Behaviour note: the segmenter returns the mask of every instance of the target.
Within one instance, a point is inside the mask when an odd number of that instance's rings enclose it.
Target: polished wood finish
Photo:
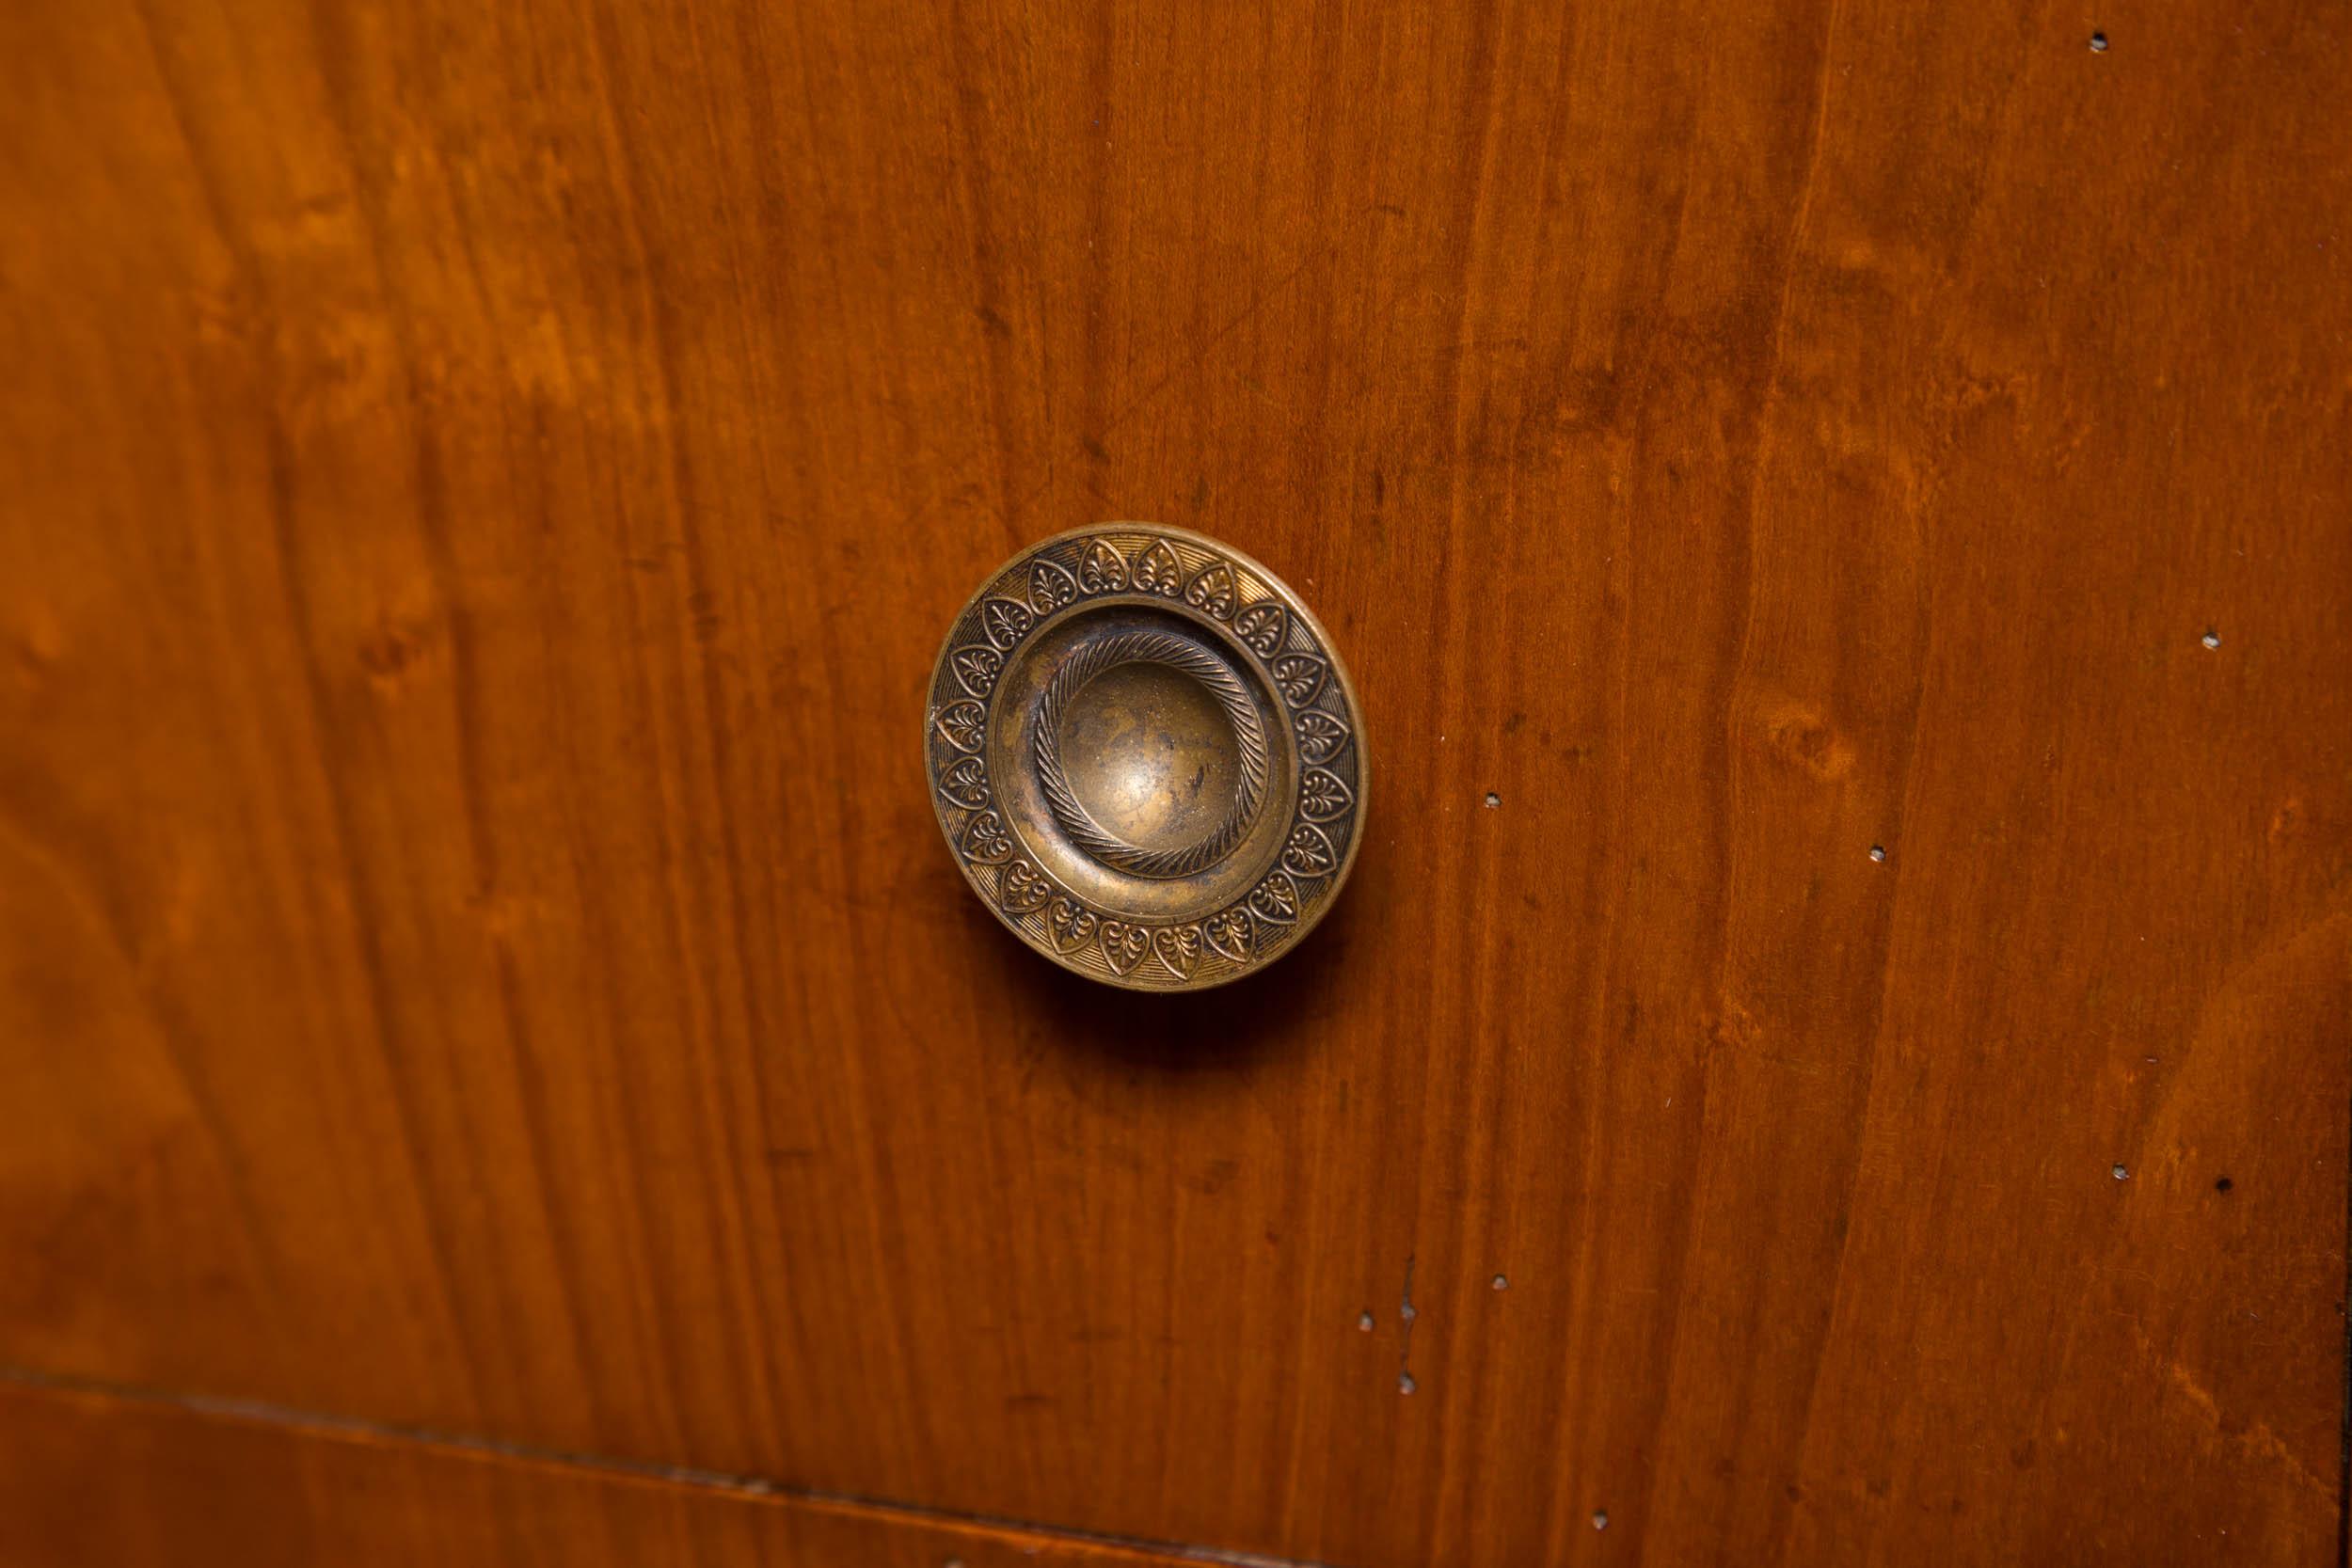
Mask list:
[[[639,1472],[285,1418],[281,1412],[205,1412],[80,1391],[37,1390],[0,1382],[0,1560],[47,1568],[499,1568],[543,1563],[580,1568],[704,1568],[716,1564],[787,1564],[828,1568],[1157,1568],[1200,1560],[1152,1549],[887,1509],[843,1499],[787,1496],[724,1478]]]
[[[2338,1543],[2352,1024],[2352,570],[2345,13],[2331,6],[1899,4],[1059,8],[685,0],[666,7],[33,0],[0,13],[0,1363],[989,1514],[1340,1562],[2162,1560],[2220,1549],[2311,1563]],[[1195,526],[1260,557],[1311,598],[1352,664],[1384,776],[1354,885],[1325,928],[1276,971],[1203,998],[1137,1001],[1056,973],[992,925],[940,849],[913,751],[937,632],[981,573],[1031,539],[1109,515]]]

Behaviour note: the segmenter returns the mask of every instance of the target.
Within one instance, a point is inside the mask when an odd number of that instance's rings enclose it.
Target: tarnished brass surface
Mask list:
[[[1068,969],[1129,990],[1179,990],[1219,985],[1270,962],[1296,943],[1337,898],[1359,842],[1366,780],[1361,726],[1351,685],[1327,635],[1293,592],[1255,561],[1200,534],[1156,524],[1109,523],[1051,538],[1007,562],[973,595],[947,633],[932,675],[923,739],[932,798],[949,849],[982,900],[1028,944]]]

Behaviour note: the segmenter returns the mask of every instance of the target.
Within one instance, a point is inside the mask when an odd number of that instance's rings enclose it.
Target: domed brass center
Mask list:
[[[1133,661],[1104,669],[1073,696],[1061,719],[1058,739],[1071,791],[1098,825],[1144,850],[1175,850],[1196,844],[1216,831],[1233,813],[1241,775],[1239,747],[1232,723],[1217,698],[1192,676],[1163,664]]]

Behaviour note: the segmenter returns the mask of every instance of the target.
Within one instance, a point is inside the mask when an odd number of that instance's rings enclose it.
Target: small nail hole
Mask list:
[[[1886,852],[1883,847],[1879,845],[1872,845],[1868,852],[1871,862],[1882,863],[1886,860]]]
[[[1592,1516],[1592,1526],[1597,1530],[1606,1530],[1609,1521],[1609,1516],[1606,1511],[1596,1511]]]
[[[2233,1181],[2229,1176],[2224,1175],[2216,1180],[2215,1188],[2217,1192],[2226,1194],[2232,1191],[2233,1187]]]
[[[2217,630],[2208,629],[2202,636],[2201,640],[2202,646],[2209,650],[2217,650],[2220,645],[2221,640]]]
[[[1484,803],[1486,808],[1491,809],[1499,808],[1502,802],[1502,799],[1498,792],[1490,791],[1484,796]]]
[[[2130,1174],[2126,1164],[2119,1163],[2112,1165],[2110,1174],[2115,1180],[2122,1181],[2127,1180]]]
[[[1491,1283],[1492,1289],[1499,1291],[1508,1289],[1508,1279],[1503,1274],[1496,1274],[1492,1278]]]
[[[1400,1373],[1398,1384],[1400,1393],[1404,1395],[1410,1395],[1415,1392],[1417,1385],[1409,1373]]]
[[[2090,38],[2090,47],[2092,53],[2105,53],[2108,48],[2108,40],[2104,32],[2094,32]]]
[[[1357,1326],[1363,1332],[1371,1332],[1375,1327],[1375,1316],[1370,1310],[1360,1312]]]

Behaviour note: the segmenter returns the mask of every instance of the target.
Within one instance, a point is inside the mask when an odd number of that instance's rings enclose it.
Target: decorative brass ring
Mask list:
[[[1265,965],[1295,946],[1337,898],[1359,847],[1367,774],[1354,689],[1327,633],[1294,594],[1261,564],[1212,539],[1167,526],[1115,522],[1054,537],[1004,563],[975,594],[951,626],[932,673],[924,746],[934,807],[952,855],[988,908],[1028,944],[1068,969],[1125,989],[1176,990],[1218,985]]]

